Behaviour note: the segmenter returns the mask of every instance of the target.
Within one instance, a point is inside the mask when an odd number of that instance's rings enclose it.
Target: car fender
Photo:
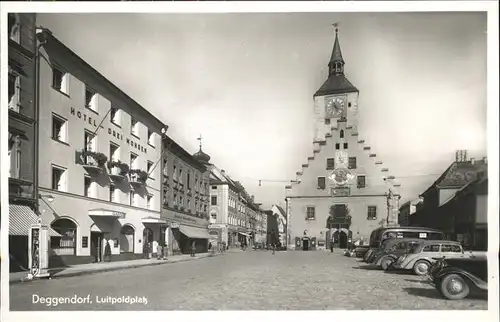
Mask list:
[[[395,262],[398,258],[398,256],[394,254],[385,254],[383,255],[378,257],[377,260],[376,265],[379,266],[381,265],[383,259],[386,258],[390,258]]]
[[[456,274],[462,276],[467,282],[471,283],[477,287],[482,289],[486,288],[487,291],[487,282],[486,282],[472,274],[462,269],[457,268],[453,267],[445,267],[435,275],[435,279],[443,280],[446,275],[452,274]]]

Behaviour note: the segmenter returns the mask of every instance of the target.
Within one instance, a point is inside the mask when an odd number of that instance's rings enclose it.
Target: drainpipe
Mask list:
[[[34,39],[36,44],[35,49],[35,53],[34,58],[35,62],[34,71],[35,82],[34,99],[34,125],[33,129],[34,133],[33,166],[33,191],[35,202],[35,213],[40,217],[39,206],[39,163],[38,159],[39,153],[39,129],[40,95],[40,48],[47,43],[47,39],[44,37],[42,41],[38,44],[36,29],[35,27],[35,35]]]

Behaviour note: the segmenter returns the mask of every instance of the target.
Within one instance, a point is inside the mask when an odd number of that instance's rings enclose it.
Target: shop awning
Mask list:
[[[209,239],[211,238],[207,230],[205,229],[182,225],[179,225],[179,228],[180,232],[190,238],[203,239]]]
[[[241,232],[237,232],[240,234],[245,236],[250,237],[250,235],[246,233]]]
[[[117,211],[105,209],[92,209],[94,210],[89,210],[89,216],[102,217],[106,217],[119,218],[123,218],[125,217],[125,213]]]
[[[37,224],[39,217],[35,214],[33,210],[27,206],[21,205],[9,204],[9,235],[22,236],[28,236],[29,231],[31,228],[31,226]],[[52,237],[58,237],[62,236],[49,226],[47,224],[48,228],[48,235]]]
[[[163,225],[167,224],[167,221],[159,218],[153,217],[146,217],[142,218],[142,223],[145,224],[163,224]]]

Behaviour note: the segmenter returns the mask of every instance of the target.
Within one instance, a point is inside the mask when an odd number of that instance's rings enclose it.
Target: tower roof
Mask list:
[[[344,72],[344,68],[345,62],[343,58],[339,41],[338,30],[336,27],[335,32],[336,34],[331,56],[328,66],[329,74],[328,78],[314,95],[315,96],[321,96],[325,95],[345,93],[354,92],[358,92],[358,89],[345,77]]]
[[[211,158],[210,156],[202,151],[202,140],[201,133],[197,140],[200,141],[199,146],[199,151],[194,154],[193,153],[193,158],[194,158],[199,162],[203,164],[209,164],[209,162]]]

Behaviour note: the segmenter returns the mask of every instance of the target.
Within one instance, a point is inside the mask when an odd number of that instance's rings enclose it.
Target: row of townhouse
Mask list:
[[[254,196],[249,195],[243,185],[238,181],[233,180],[224,170],[212,165],[210,167],[210,217],[209,232],[214,242],[222,243],[226,243],[229,247],[243,245],[251,246],[255,244],[265,244],[267,237],[267,216],[258,203],[254,202]]]
[[[50,30],[36,28],[36,14],[8,14],[9,40],[8,102],[9,128],[8,160],[9,173],[9,233],[11,270],[16,271],[28,269],[28,233],[31,226],[41,220],[49,229],[49,267],[56,267],[81,263],[98,262],[102,260],[105,245],[110,244],[114,260],[128,260],[154,255],[158,244],[166,245],[170,254],[187,253],[195,241],[197,253],[207,251],[210,237],[208,233],[210,192],[210,157],[200,150],[193,156],[166,134],[168,126],[112,83],[53,35]]]
[[[457,151],[455,160],[434,183],[421,194],[418,199],[402,204],[399,215],[399,224],[403,226],[419,226],[435,228],[443,231],[449,239],[459,241],[468,249],[481,250],[487,250],[488,202],[488,164],[486,156],[482,160],[467,159],[467,151]]]

